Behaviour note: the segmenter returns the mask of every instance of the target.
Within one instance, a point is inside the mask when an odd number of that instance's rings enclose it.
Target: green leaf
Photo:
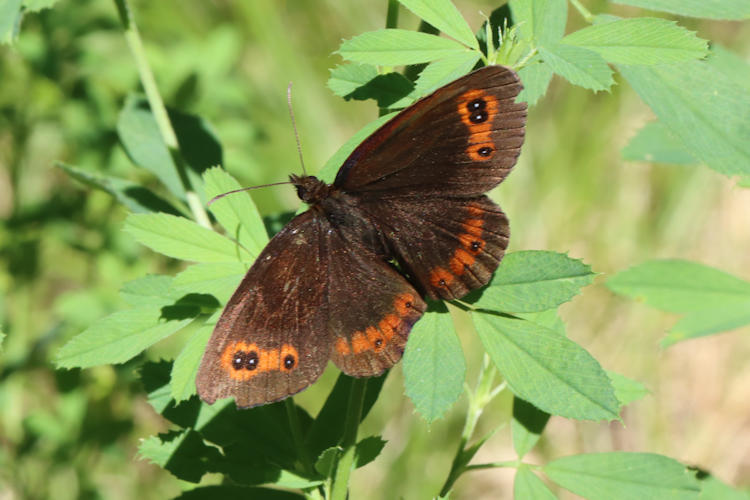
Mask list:
[[[175,291],[186,293],[196,293],[212,295],[223,305],[227,302],[248,270],[248,265],[241,262],[212,262],[208,263],[200,263],[189,266],[175,277],[172,286]]]
[[[341,64],[330,70],[330,76],[326,86],[336,95],[342,97],[346,97],[378,76],[377,68],[371,65],[365,64]]]
[[[642,128],[638,132],[622,150],[623,159],[631,161],[641,161],[676,164],[691,165],[699,163],[691,154],[686,151],[682,145],[671,133],[667,127],[658,121],[648,123]]]
[[[140,353],[148,347],[180,330],[192,321],[192,317],[172,320],[164,319],[162,305],[145,306],[119,311],[96,322],[64,345],[57,353],[56,362],[57,366],[63,368],[79,367],[84,368],[108,364],[124,363]]]
[[[707,59],[710,66],[725,76],[736,84],[741,86],[746,90],[750,91],[750,63],[736,54],[717,44],[712,42],[711,47],[711,51]]]
[[[717,19],[739,20],[750,18],[750,4],[745,0],[613,0],[617,3],[672,13],[678,15],[702,18]]]
[[[507,312],[536,312],[550,309],[570,300],[579,292],[580,288],[591,283],[595,275],[589,266],[580,261],[559,253],[547,251],[522,251],[511,253],[505,256],[501,265],[495,273],[487,287],[482,290],[479,298],[474,300],[472,295],[466,300],[474,302],[475,306]]]
[[[22,0],[5,0],[0,3],[0,43],[10,44],[16,39],[19,31],[22,18],[21,8]]]
[[[486,350],[506,380],[513,393],[545,412],[570,418],[590,420],[612,420],[618,418],[619,406],[609,379],[597,361],[581,347],[557,333],[528,321],[474,311],[473,317],[477,332]]]
[[[539,312],[523,313],[513,313],[513,315],[542,326],[555,332],[562,336],[566,336],[565,325],[560,317],[556,308]]]
[[[441,417],[449,409],[462,393],[465,379],[466,367],[464,356],[451,317],[441,303],[435,306],[436,310],[428,311],[416,324],[410,333],[403,360],[404,383],[407,396],[411,399],[420,415],[429,423]]]
[[[171,391],[169,384],[172,362],[162,360],[158,362],[148,361],[141,365],[139,372],[140,380],[147,394],[147,400],[157,413],[163,414],[172,402]]]
[[[53,7],[60,0],[23,0],[23,7],[28,11],[32,12],[36,12],[40,11],[44,9]]]
[[[553,75],[553,70],[536,55],[529,62],[529,64],[520,69],[518,72],[524,87],[516,100],[518,102],[526,101],[529,106],[534,106],[538,101],[546,92]]]
[[[331,156],[319,173],[318,177],[323,181],[332,183],[340,167],[357,146],[363,141],[391,119],[397,115],[396,111],[383,116],[367,124],[357,132]]]
[[[532,472],[527,464],[521,464],[517,469],[514,480],[514,493],[513,495],[515,499],[534,500],[556,500],[557,498],[537,475]]]
[[[513,445],[519,459],[523,458],[537,443],[551,415],[541,410],[531,404],[516,396],[513,401],[513,412],[511,426]]]
[[[71,177],[86,185],[108,193],[132,212],[139,213],[163,212],[175,215],[180,214],[171,204],[148,189],[134,182],[109,176],[104,176],[62,163],[56,163],[56,166],[63,170]]]
[[[399,2],[416,15],[437,29],[451,37],[476,50],[480,49],[479,48],[477,41],[470,27],[450,0],[399,0]]]
[[[337,460],[343,449],[338,446],[325,449],[318,457],[314,465],[315,470],[324,477],[330,477],[332,473]]]
[[[417,79],[414,94],[417,96],[424,96],[445,85],[455,80],[471,71],[480,59],[480,54],[477,52],[462,52],[433,62],[426,66]]]
[[[159,466],[167,470],[178,478],[190,482],[197,483],[205,473],[209,472],[209,465],[218,463],[222,461],[222,456],[217,448],[205,444],[199,434],[193,430],[189,429],[181,432],[175,431],[150,437],[142,441],[138,450],[139,457]]]
[[[708,474],[699,474],[698,478],[700,482],[701,488],[700,500],[750,500],[750,493],[746,491],[742,491],[733,488],[727,485],[712,475]]]
[[[690,261],[674,260],[656,260],[649,261],[619,273],[608,280],[607,285],[612,291],[643,301],[652,306],[669,312],[685,314],[684,318],[673,328],[664,342],[669,345],[677,341],[735,328],[750,323],[750,283],[722,271]]]
[[[241,244],[254,259],[259,254],[268,242],[268,238],[263,221],[252,199],[247,192],[241,192],[228,195],[212,203],[209,208],[225,230],[228,236]],[[210,199],[220,194],[242,188],[234,178],[221,168],[216,167],[205,171],[203,175],[206,197]]]
[[[161,305],[165,305],[173,303],[179,297],[171,291],[171,287],[173,278],[165,275],[147,275],[125,283],[120,290],[120,297],[132,306]]]
[[[356,444],[355,451],[355,468],[360,468],[374,461],[381,452],[387,442],[379,436],[371,436],[361,440]]]
[[[213,325],[207,325],[196,330],[184,346],[182,350],[173,363],[171,374],[171,381],[170,385],[172,398],[178,403],[187,399],[197,393],[196,392],[195,380],[202,357],[203,353],[213,330]]]
[[[414,89],[414,83],[409,80],[401,73],[391,72],[381,75],[377,75],[359,87],[349,94],[344,97],[348,99],[362,100],[373,99],[377,101],[378,107],[383,108],[394,107],[392,108],[404,107],[412,102],[415,97],[411,95]]]
[[[356,62],[387,66],[393,66],[426,63],[459,53],[469,51],[464,46],[452,40],[429,34],[399,29],[385,29],[377,31],[368,32],[343,42],[338,52],[344,59]]]
[[[611,381],[617,398],[621,406],[625,406],[648,395],[650,391],[647,390],[643,384],[618,373],[607,370],[607,374]]]
[[[617,64],[646,65],[664,64],[702,58],[707,55],[707,41],[696,37],[694,32],[689,31],[666,19],[642,17],[643,18],[622,19],[602,24],[592,25],[570,34],[563,38],[561,43],[588,49],[598,53],[608,62]]]
[[[660,121],[690,154],[711,168],[726,175],[750,176],[750,119],[750,91],[709,62],[701,61],[690,61],[677,64],[650,67],[638,66],[619,66],[620,72],[639,95],[652,109]]]
[[[250,262],[253,258],[246,250],[227,238],[201,226],[185,218],[164,214],[142,214],[128,216],[125,223],[125,230],[129,233],[139,242],[155,251],[171,257],[189,261],[204,262],[233,262],[237,261]]]
[[[563,77],[573,84],[596,91],[609,89],[614,83],[611,70],[604,59],[598,53],[582,48],[559,43],[540,47],[539,52],[542,59],[550,68],[553,72]]]
[[[559,41],[564,35],[567,18],[567,0],[510,0],[509,4],[511,9],[514,23],[520,31],[522,40],[531,41],[535,45],[550,45]]]
[[[675,499],[697,499],[701,489],[692,471],[673,459],[656,454],[642,453],[610,452],[575,455],[554,460],[545,466],[543,470],[551,480],[578,495],[590,500]]]

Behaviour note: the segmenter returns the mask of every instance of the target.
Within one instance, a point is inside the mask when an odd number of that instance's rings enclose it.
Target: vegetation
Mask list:
[[[493,2],[403,0],[364,5],[358,2],[166,2],[7,0],[0,4],[0,253],[0,490],[2,498],[198,498],[234,495],[249,498],[408,498],[603,498],[748,498],[750,454],[747,391],[750,309],[750,65],[750,13],[746,1],[688,2],[673,0],[510,0],[506,6]],[[228,196],[205,208],[210,197],[239,187],[279,181],[300,171],[284,93],[290,79],[306,164],[330,181],[345,155],[392,112],[476,66],[497,63],[518,69],[530,108],[526,145],[513,174],[493,193],[512,221],[511,251],[483,293],[454,304],[437,305],[415,326],[403,361],[384,377],[356,382],[330,367],[312,388],[284,402],[244,411],[225,400],[206,406],[195,397],[194,373],[219,312],[254,257],[299,205],[291,189],[281,186]]]

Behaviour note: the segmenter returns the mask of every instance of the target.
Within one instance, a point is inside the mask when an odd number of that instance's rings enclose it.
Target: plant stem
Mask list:
[[[346,500],[348,493],[348,488],[349,478],[354,464],[356,440],[363,407],[367,379],[363,378],[355,378],[352,383],[349,400],[348,404],[344,430],[341,443],[342,452],[337,462],[333,476],[333,482],[331,490],[331,500]]]
[[[579,0],[570,0],[571,4],[576,8],[584,19],[589,23],[593,23],[594,19],[594,15],[590,14],[592,13],[582,5]]]
[[[193,189],[186,172],[185,163],[180,153],[178,141],[159,91],[153,74],[146,58],[144,47],[131,11],[126,0],[114,0],[124,31],[124,37],[134,58],[141,82],[147,97],[151,111],[157,124],[161,136],[173,160],[183,187],[188,205],[197,223],[208,228],[212,228],[209,219],[197,195]]]

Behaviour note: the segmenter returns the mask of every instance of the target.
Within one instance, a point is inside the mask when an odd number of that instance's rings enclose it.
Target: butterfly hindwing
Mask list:
[[[330,247],[340,249],[331,261],[329,269],[332,285],[329,292],[329,303],[332,311],[329,326],[333,341],[332,360],[346,374],[358,377],[379,375],[401,359],[409,332],[416,321],[422,316],[427,306],[419,294],[394,268],[371,250],[343,239],[340,233],[332,232],[330,236],[333,240]]]
[[[273,238],[261,253],[226,306],[209,341],[199,369],[196,382],[199,396],[211,404],[217,399],[233,396],[238,407],[243,408],[280,400],[307,387],[320,376],[330,356],[331,344],[327,323],[328,319],[327,287],[329,258],[325,238],[329,223],[310,212],[305,212],[294,219]]]
[[[526,111],[526,103],[515,103],[516,98],[522,89],[518,76],[511,69],[501,66],[488,66],[467,75],[425,97],[404,110],[365,140],[349,157],[338,172],[334,185],[348,192],[367,192],[395,194],[437,193],[458,196],[482,194],[501,182],[516,162],[524,139]]]

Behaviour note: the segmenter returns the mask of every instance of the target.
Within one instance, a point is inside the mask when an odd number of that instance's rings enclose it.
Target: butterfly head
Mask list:
[[[318,203],[329,196],[330,194],[331,187],[313,176],[298,176],[293,174],[289,177],[291,182],[296,188],[298,196],[302,201],[308,204],[314,204]]]

